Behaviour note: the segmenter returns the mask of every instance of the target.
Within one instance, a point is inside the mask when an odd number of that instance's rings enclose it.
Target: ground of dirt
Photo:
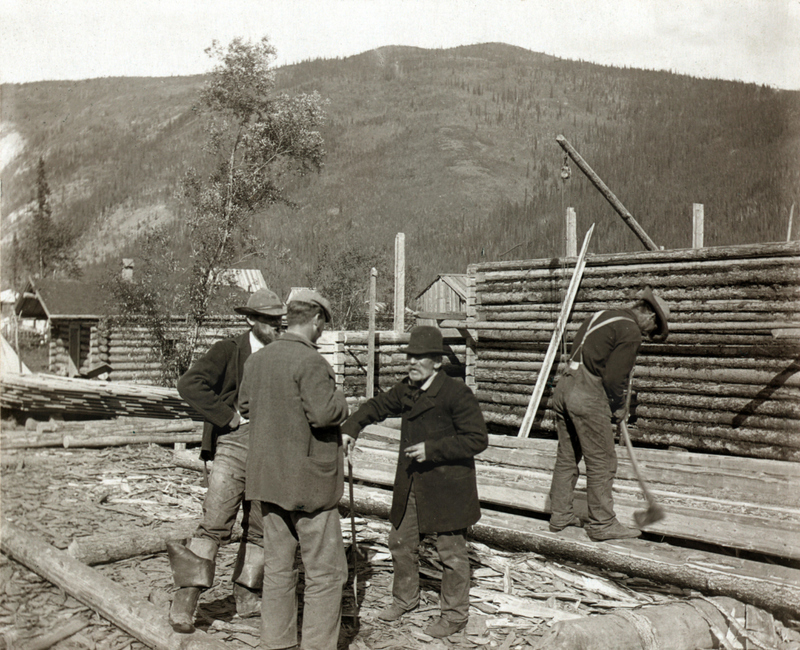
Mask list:
[[[352,571],[343,599],[344,618],[339,649],[368,650],[434,648],[498,648],[502,650],[533,648],[552,624],[563,618],[673,601],[690,595],[683,590],[617,574],[609,574],[551,561],[534,553],[514,553],[471,542],[472,583],[469,627],[447,640],[436,640],[424,634],[424,627],[438,615],[438,592],[441,569],[430,541],[426,538],[421,549],[422,601],[419,608],[396,623],[383,623],[376,613],[389,602],[392,578],[390,557],[386,545],[389,524],[381,519],[358,517],[356,523],[358,547],[362,554],[357,575],[358,608],[354,596]],[[0,500],[3,518],[63,551],[76,539],[90,539],[96,535],[132,536],[178,523],[190,525],[201,517],[204,492],[202,473],[175,466],[172,449],[153,444],[97,449],[62,449],[36,450],[3,455]],[[69,595],[4,554],[0,558],[0,647],[25,647],[46,634],[72,625],[78,631],[51,646],[60,649],[136,650],[147,647]],[[230,544],[219,551],[215,586],[202,594],[197,617],[197,627],[235,648],[258,647],[258,619],[237,618],[229,581],[237,544]],[[173,588],[167,555],[163,552],[95,566],[99,573],[124,586],[132,599],[149,600],[167,614]],[[342,512],[343,537],[349,545],[351,520]]]

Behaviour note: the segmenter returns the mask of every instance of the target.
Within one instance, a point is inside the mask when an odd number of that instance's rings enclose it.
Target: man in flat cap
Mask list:
[[[409,375],[390,390],[367,401],[343,426],[344,433],[355,439],[363,427],[392,416],[401,416],[401,437],[390,516],[389,548],[392,556],[394,573],[391,604],[378,614],[383,621],[395,621],[419,604],[419,580],[418,547],[424,534],[435,533],[437,550],[443,572],[440,599],[441,615],[424,630],[430,636],[443,638],[459,632],[466,626],[469,612],[470,569],[465,530],[478,521],[480,516],[474,457],[488,446],[487,429],[476,397],[462,381],[450,377],[441,369],[444,352],[442,332],[435,326],[419,326],[412,329],[409,343],[405,350],[409,364]]]
[[[262,648],[273,649],[295,648],[298,642],[295,554],[299,543],[305,574],[302,643],[303,650],[335,650],[340,629],[342,589],[347,579],[347,567],[337,505],[343,494],[343,456],[354,442],[341,434],[340,425],[349,414],[344,392],[336,388],[333,369],[317,350],[316,342],[331,319],[330,303],[316,291],[304,289],[291,294],[287,307],[287,330],[279,340],[251,356],[246,364],[240,397],[241,412],[251,423],[250,451],[246,472],[246,498],[261,505],[265,545],[261,636]]]
[[[251,329],[241,335],[216,342],[178,381],[178,393],[205,418],[200,459],[214,461],[203,506],[203,519],[190,540],[170,541],[167,546],[176,588],[169,614],[170,625],[178,632],[189,633],[194,631],[194,615],[200,592],[212,586],[215,569],[215,560],[219,546],[230,541],[232,528],[241,503],[243,512],[243,534],[233,573],[233,590],[238,614],[243,618],[259,614],[263,571],[262,528],[260,510],[243,501],[245,488],[245,465],[248,452],[249,427],[238,408],[238,399],[245,362],[250,355],[273,341],[276,337],[286,310],[280,298],[267,288],[252,293],[244,307],[235,308],[236,312],[245,316]]]
[[[569,526],[584,526],[590,539],[597,541],[639,537],[640,530],[628,527],[618,521],[614,512],[612,491],[617,465],[613,424],[628,418],[628,402],[629,380],[644,334],[654,341],[665,341],[668,333],[669,307],[649,286],[637,294],[637,300],[630,308],[600,311],[587,318],[579,328],[572,344],[569,365],[555,387],[552,404],[556,414],[558,442],[555,466],[550,491],[551,510],[550,531],[558,532]],[[579,474],[578,464],[582,456],[585,460],[587,490],[588,520],[584,523],[573,511],[573,493]]]

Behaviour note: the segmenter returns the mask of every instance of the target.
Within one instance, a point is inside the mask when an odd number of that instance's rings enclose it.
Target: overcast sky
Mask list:
[[[731,79],[800,91],[800,0],[231,0],[0,0],[0,82],[23,82],[50,79],[78,79],[108,76],[154,76],[185,75],[206,72],[211,63],[204,51],[214,39],[226,44],[236,35],[255,40],[267,34],[278,51],[278,65],[311,58],[347,56],[389,44],[437,48],[484,42],[502,42],[565,58],[615,65],[675,71],[701,77]]]

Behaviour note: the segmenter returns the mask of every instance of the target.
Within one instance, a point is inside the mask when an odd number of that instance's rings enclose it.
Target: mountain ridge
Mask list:
[[[389,45],[342,59],[314,59],[276,69],[277,90],[292,93],[317,91],[328,100],[328,122],[323,131],[328,153],[322,174],[296,180],[289,189],[297,209],[277,205],[256,220],[255,231],[267,244],[267,255],[254,261],[277,290],[316,282],[321,272],[349,260],[361,265],[381,264],[383,276],[389,272],[395,232],[406,232],[410,291],[423,288],[437,273],[464,272],[468,263],[501,259],[510,248],[520,257],[549,257],[563,254],[563,211],[569,204],[577,209],[579,233],[597,222],[592,252],[641,249],[641,245],[573,164],[569,181],[560,180],[565,157],[554,137],[563,133],[659,245],[674,249],[691,245],[691,203],[705,204],[707,246],[785,240],[789,208],[800,196],[800,116],[800,93],[741,83],[571,61],[499,43],[434,50]],[[37,156],[45,157],[55,219],[67,219],[81,231],[81,256],[90,278],[119,257],[136,255],[136,237],[156,224],[169,225],[180,241],[183,208],[175,198],[183,171],[190,165],[200,166],[201,118],[194,108],[204,76],[186,77],[124,78],[4,85],[3,143],[13,132],[24,138],[26,149],[2,167],[4,260],[8,260],[8,243],[31,200]]]

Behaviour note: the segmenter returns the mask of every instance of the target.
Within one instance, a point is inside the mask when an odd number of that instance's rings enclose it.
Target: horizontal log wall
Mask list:
[[[631,435],[640,442],[800,462],[800,243],[791,243],[589,256],[560,352],[567,350],[581,322],[597,310],[630,306],[639,288],[649,283],[668,303],[672,311],[669,340],[659,344],[645,342],[640,351],[633,382],[640,401]],[[469,266],[470,292],[467,326],[476,342],[469,374],[488,422],[499,431],[514,433],[520,424],[546,353],[574,267],[574,258],[490,263]],[[531,435],[553,435],[554,417],[548,403],[564,359],[554,364]]]

